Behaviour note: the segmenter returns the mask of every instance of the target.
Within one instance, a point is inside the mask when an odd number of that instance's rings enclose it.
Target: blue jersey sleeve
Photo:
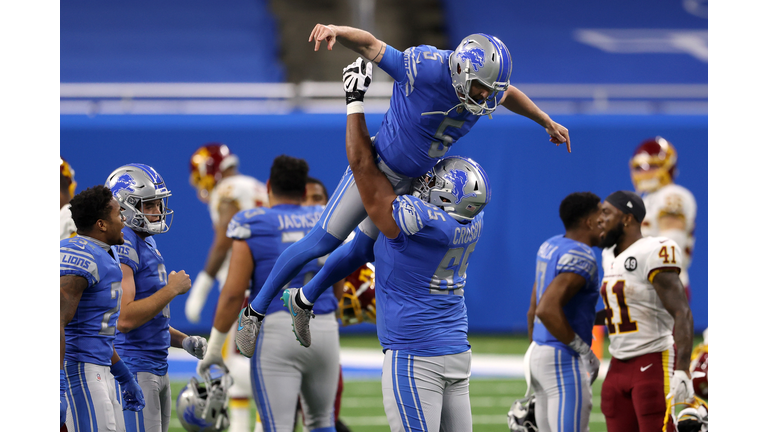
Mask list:
[[[378,66],[393,78],[396,82],[403,82],[406,77],[406,70],[404,60],[404,53],[389,45],[388,44]]]
[[[88,248],[81,248],[69,243],[78,241],[75,238],[63,240],[60,246],[60,276],[71,275],[81,276],[88,281],[88,287],[98,283],[100,279],[98,265],[96,259]],[[69,244],[62,244],[67,241]]]
[[[596,259],[592,250],[570,249],[559,257],[556,268],[557,274],[567,272],[575,273],[581,275],[584,279],[588,281],[596,278],[598,270]]]
[[[227,237],[237,240],[246,240],[250,238],[254,235],[253,229],[253,225],[257,216],[265,214],[265,209],[258,207],[257,208],[249,209],[238,212],[230,221],[227,228]]]
[[[139,254],[137,250],[136,242],[140,240],[136,234],[129,228],[123,228],[124,238],[124,244],[117,247],[118,257],[121,263],[130,267],[133,271],[135,275],[139,270]]]
[[[413,236],[423,229],[425,225],[424,204],[421,200],[411,195],[403,195],[397,197],[393,203],[393,216],[397,225],[405,236]]]

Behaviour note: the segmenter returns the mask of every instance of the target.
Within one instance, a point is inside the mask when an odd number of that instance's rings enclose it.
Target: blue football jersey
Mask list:
[[[557,275],[566,272],[571,272],[580,275],[585,279],[586,283],[566,304],[563,309],[568,322],[576,334],[589,344],[592,339],[592,331],[596,313],[595,309],[599,294],[599,284],[597,260],[593,251],[590,247],[583,243],[558,235],[547,240],[540,247],[537,254],[536,267],[536,300],[538,304],[545,290]],[[533,340],[540,344],[561,347],[573,351],[555,338],[546,328],[537,317],[534,322]]]
[[[440,209],[408,194],[398,197],[393,203],[393,216],[401,231],[397,238],[389,239],[381,235],[375,244],[376,276],[377,334],[384,349],[400,350],[410,355],[429,356],[456,354],[470,349],[467,338],[468,322],[465,301],[463,296],[469,259],[475,248],[483,227],[483,212],[479,213],[470,223],[462,224]]]
[[[170,306],[166,305],[161,312],[142,325],[126,333],[118,331],[115,342],[115,349],[121,357],[133,372],[147,372],[162,376],[166,374],[168,368],[167,359],[170,342]],[[137,301],[149,297],[167,285],[168,277],[163,258],[158,249],[154,237],[150,236],[143,240],[130,228],[124,226],[123,231],[125,243],[116,247],[118,251],[120,262],[130,267],[134,272],[135,296],[133,300]]]
[[[77,236],[60,241],[60,276],[73,275],[85,278],[89,285],[83,292],[73,318],[65,327],[66,361],[84,362],[107,366],[111,365],[111,361],[122,292],[122,274],[115,247],[111,247],[112,255],[87,237]]]
[[[289,204],[281,204],[268,208],[255,208],[241,211],[234,216],[228,225],[227,236],[233,239],[246,241],[250,249],[254,263],[249,302],[253,301],[263,286],[280,254],[292,244],[304,237],[320,218],[324,209],[324,206],[304,206]],[[299,272],[284,288],[302,287],[321,269],[320,259],[315,259],[306,264]],[[314,302],[313,311],[317,314],[324,314],[334,312],[338,306],[332,290],[327,290]],[[279,311],[287,311],[281,299],[283,288],[277,290],[266,311],[267,314]]]
[[[419,177],[433,167],[438,160],[444,156],[452,144],[467,133],[481,117],[470,113],[461,106],[452,110],[460,102],[452,85],[448,60],[452,50],[439,50],[432,46],[422,45],[409,48],[403,53],[388,45],[378,66],[395,79],[390,104],[374,141],[375,149],[389,167],[399,174],[411,177]],[[499,94],[495,97],[500,100],[503,94]]]

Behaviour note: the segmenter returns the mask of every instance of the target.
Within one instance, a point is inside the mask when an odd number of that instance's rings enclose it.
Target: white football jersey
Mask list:
[[[60,240],[63,240],[72,237],[76,234],[76,227],[72,217],[71,209],[71,205],[69,203],[60,208]]]
[[[218,224],[220,217],[219,207],[222,201],[227,200],[231,200],[235,202],[238,208],[238,211],[250,209],[256,207],[268,207],[269,205],[266,185],[255,178],[240,174],[228,177],[221,180],[211,192],[209,203],[209,210],[214,227]],[[220,290],[226,280],[229,264],[231,254],[230,250],[215,277],[219,283]]]
[[[674,319],[664,307],[652,284],[653,279],[659,271],[671,269],[679,272],[682,253],[679,246],[672,240],[662,237],[644,237],[633,244],[617,256],[613,256],[615,247],[604,249],[602,254],[604,275],[601,287],[601,295],[607,309],[606,325],[608,329],[610,343],[609,350],[612,356],[624,360],[648,353],[665,351],[673,346],[674,340],[672,334]]]
[[[689,286],[688,269],[690,265],[695,241],[694,232],[697,208],[695,199],[689,190],[679,185],[669,184],[653,192],[646,194],[643,199],[646,210],[646,215],[641,227],[643,236],[656,236],[667,235],[659,231],[659,218],[668,215],[676,215],[685,219],[685,232],[678,238],[673,239],[682,247],[683,255],[680,262],[681,270],[680,279],[684,286]]]
[[[268,196],[265,184],[252,177],[239,174],[238,175],[227,177],[221,180],[211,192],[209,203],[209,210],[213,224],[217,225],[219,221],[219,206],[223,200],[231,200],[236,202],[239,210],[244,210],[256,207],[268,206]]]

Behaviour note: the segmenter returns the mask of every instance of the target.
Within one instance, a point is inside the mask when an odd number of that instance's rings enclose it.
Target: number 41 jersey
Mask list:
[[[675,242],[664,237],[644,237],[631,245],[618,256],[614,256],[614,247],[603,250],[603,265],[604,275],[601,287],[601,295],[606,306],[606,323],[610,340],[609,350],[612,356],[623,360],[654,352],[661,352],[671,348],[674,342],[672,334],[674,322],[673,318],[664,307],[652,284],[653,280],[659,272],[672,270],[679,274],[681,268],[680,263],[683,252]]]
[[[478,213],[469,223],[461,224],[442,210],[411,195],[402,195],[393,202],[393,216],[402,233],[395,240],[380,236],[374,247],[376,262],[376,285],[377,331],[381,345],[384,349],[401,350],[406,354],[422,356],[433,356],[457,354],[468,350],[467,331],[467,313],[463,295],[469,256],[474,250],[483,227],[483,212]]]

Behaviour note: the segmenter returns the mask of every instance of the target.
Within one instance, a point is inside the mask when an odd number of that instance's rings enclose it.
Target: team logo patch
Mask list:
[[[460,202],[465,198],[475,197],[478,195],[476,193],[466,194],[464,190],[468,182],[467,173],[463,171],[459,170],[452,170],[444,177],[448,180],[453,184],[452,194],[456,197],[456,205]]]
[[[632,271],[636,270],[637,266],[637,262],[636,258],[632,257],[628,257],[625,261],[624,266],[625,270]]]
[[[121,191],[126,190],[129,192],[135,192],[134,186],[138,184],[129,173],[125,173],[113,181],[110,188],[115,196]]]
[[[97,373],[96,376],[97,381],[101,381],[101,377],[100,374]]]
[[[480,68],[484,66],[485,60],[485,53],[483,49],[478,47],[470,48],[471,49],[462,50],[457,53],[458,58],[465,61],[469,61],[473,68],[476,73]]]

